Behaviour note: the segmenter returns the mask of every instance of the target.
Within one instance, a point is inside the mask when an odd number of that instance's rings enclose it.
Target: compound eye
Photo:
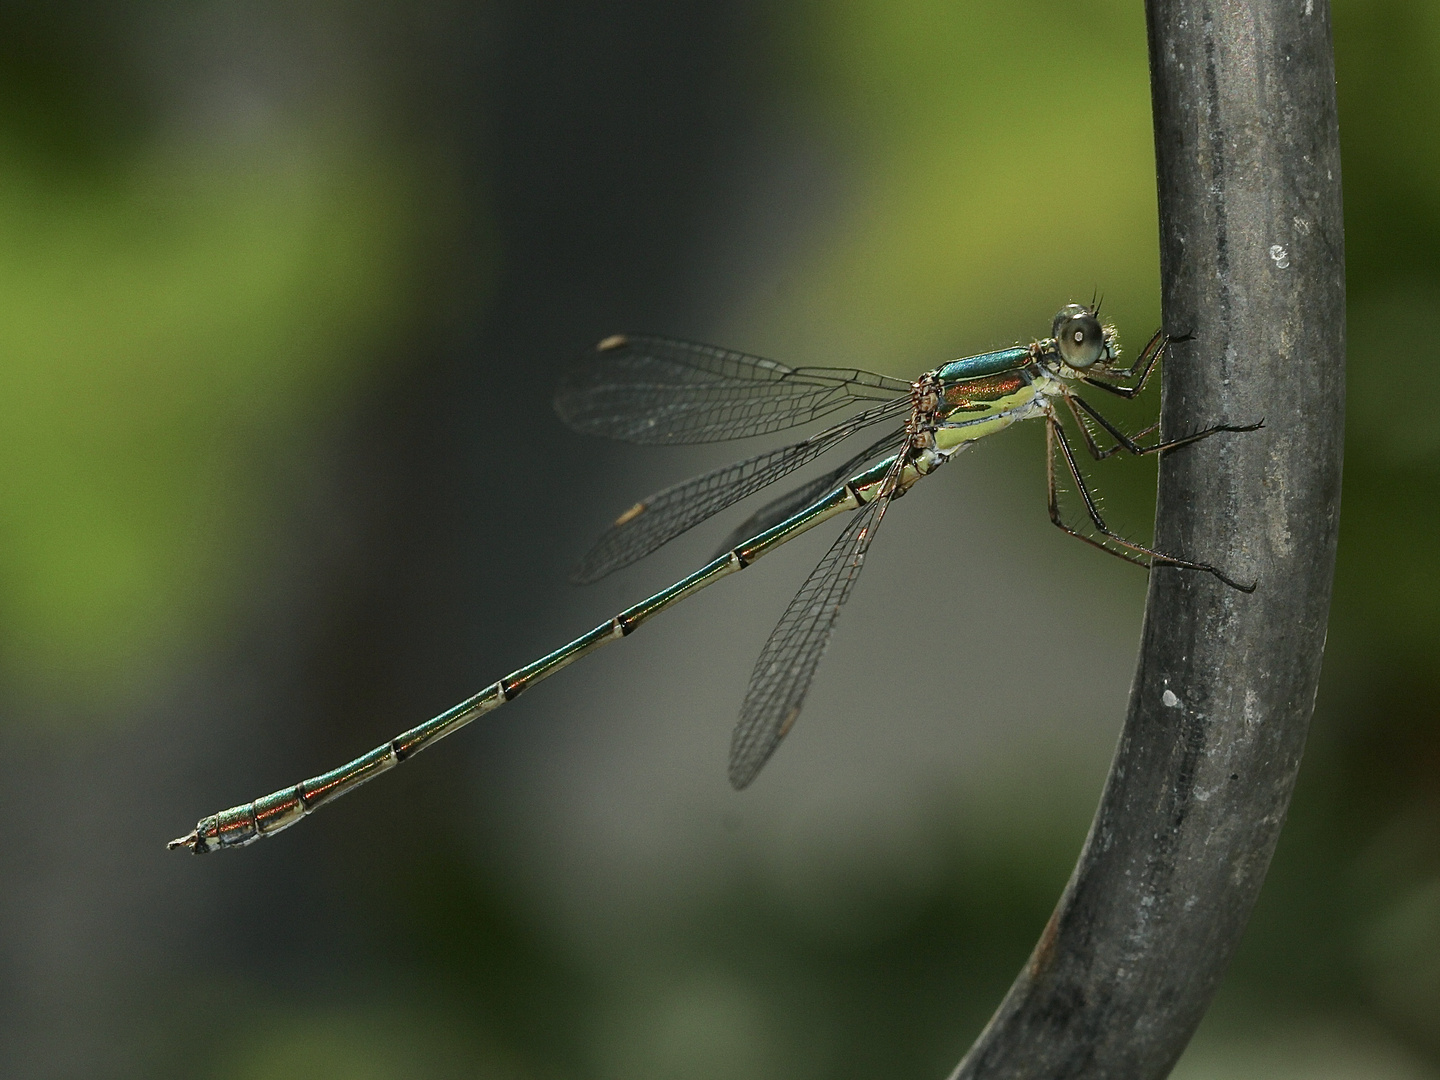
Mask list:
[[[1100,323],[1093,315],[1086,312],[1057,319],[1057,327],[1054,335],[1062,358],[1071,368],[1084,369],[1094,364],[1105,352],[1104,334]]]

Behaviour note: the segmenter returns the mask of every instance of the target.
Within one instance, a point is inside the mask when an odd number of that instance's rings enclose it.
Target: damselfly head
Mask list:
[[[1102,326],[1094,309],[1076,304],[1070,304],[1057,313],[1052,328],[1052,335],[1062,360],[1068,367],[1078,370],[1085,370],[1097,364],[1103,366],[1118,357],[1119,349],[1114,327]]]

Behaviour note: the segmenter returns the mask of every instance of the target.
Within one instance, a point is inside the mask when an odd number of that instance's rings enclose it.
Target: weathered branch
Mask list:
[[[1259,579],[1250,596],[1208,577],[1167,567],[1153,570],[1129,712],[1105,791],[1079,863],[1031,959],[954,1078],[1108,1077],[1143,1080],[1167,1076],[1204,1013],[1241,937],[1274,850],[1298,769],[1321,668],[1337,532],[1343,436],[1344,280],[1339,155],[1328,0],[1151,0],[1147,3],[1158,171],[1165,326],[1195,339],[1175,346],[1164,373],[1163,421],[1169,435],[1217,422],[1266,421],[1256,433],[1219,436],[1169,455],[1160,465],[1157,547],[1217,562],[1238,579]]]

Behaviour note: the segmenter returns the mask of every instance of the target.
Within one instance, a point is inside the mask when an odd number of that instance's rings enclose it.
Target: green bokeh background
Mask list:
[[[9,9],[0,28],[0,665],[8,749],[60,772],[124,740],[161,742],[147,716],[242,639],[268,634],[265,596],[307,588],[305,545],[344,548],[351,539],[293,526],[322,461],[343,476],[356,428],[425,371],[416,344],[491,306],[509,259],[482,182],[498,138],[475,136],[479,167],[451,156],[442,125],[410,125],[398,105],[427,61],[408,12],[385,5],[257,7],[259,53],[281,41],[308,75],[264,110],[237,103],[196,122],[186,77],[155,78],[199,15],[158,4],[134,13],[94,4],[60,15],[41,7]],[[745,865],[707,877],[608,943],[577,942],[507,876],[503,856],[438,841],[377,869],[358,842],[341,843],[318,868],[336,883],[285,932],[330,941],[317,967],[168,956],[137,942],[81,995],[53,991],[73,1030],[106,1032],[85,1075],[216,1077],[941,1077],[997,1002],[1063,886],[1099,787],[1052,764],[996,780],[1005,795],[973,804],[986,828],[946,831],[965,796],[936,800],[935,853],[921,878],[892,880],[885,862],[850,872],[831,918],[790,902]],[[1334,6],[1347,221],[1349,390],[1341,545],[1324,680],[1292,815],[1239,958],[1177,1076],[1198,1079],[1440,1077],[1440,722],[1440,421],[1426,396],[1440,292],[1440,9],[1419,0]],[[715,291],[710,317],[659,329],[718,337],[798,363],[858,363],[899,374],[1043,331],[1057,302],[1100,289],[1131,350],[1159,323],[1157,234],[1143,11],[1137,2],[844,0],[746,8],[744,96],[760,127],[810,146],[826,180],[773,255]],[[983,513],[1043,533],[1036,434],[1017,432],[982,465]],[[1063,570],[1053,588],[1114,593],[1121,614],[1138,612],[1144,578],[1043,537],[1017,552]],[[32,1005],[0,1008],[16,1075],[70,1075]],[[1143,532],[1153,497],[1153,467],[1130,462],[1102,479],[1114,518]],[[86,874],[153,877],[146,834],[146,861],[102,857]],[[534,477],[541,503],[579,499],[564,471]],[[515,20],[499,9],[469,28],[503,43]],[[203,709],[164,734],[203,742],[209,729]],[[688,265],[697,292],[713,281],[702,236]],[[23,965],[10,963],[4,1002],[29,1001]],[[27,891],[37,867],[21,860],[7,872],[7,890]],[[468,106],[482,116],[503,90],[481,79]],[[348,632],[339,617],[311,633],[341,652]],[[509,550],[488,532],[473,539],[479,561]],[[242,889],[248,851],[223,870],[226,889]],[[531,378],[544,382],[568,356],[536,356]],[[212,872],[210,862],[163,869],[180,883]],[[203,772],[187,778],[187,799],[213,797]],[[375,815],[404,790],[394,790],[368,789]],[[717,188],[767,159],[715,171]],[[13,916],[4,936],[23,943],[30,930]],[[141,919],[126,931],[147,942],[158,930]],[[10,830],[32,819],[9,798]],[[621,478],[605,505],[645,480]],[[484,660],[475,685],[507,668]],[[431,781],[463,784],[458,764]],[[430,703],[391,701],[407,717]]]

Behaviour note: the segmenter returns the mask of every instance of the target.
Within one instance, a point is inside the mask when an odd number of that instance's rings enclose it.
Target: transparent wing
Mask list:
[[[617,336],[601,342],[589,359],[565,375],[555,401],[556,410],[567,425],[582,433],[645,444],[687,444],[729,440],[772,432],[814,420],[855,404],[909,395],[910,383],[863,370],[815,367],[794,368],[766,359],[715,347],[655,337]]]
[[[590,583],[651,553],[670,540],[745,497],[799,469],[859,430],[893,416],[908,407],[908,399],[899,399],[860,414],[796,444],[774,449],[742,461],[732,463],[658,492],[627,510],[599,539],[572,573],[573,582]],[[896,432],[883,441],[891,449],[903,432]],[[873,448],[865,453],[874,457]]]
[[[729,780],[737,791],[749,785],[793,726],[839,614],[863,566],[864,557],[884,514],[894,485],[906,456],[901,454],[887,476],[880,495],[860,509],[795,595],[758,658],[732,739],[729,766]]]
[[[803,484],[763,505],[730,533],[711,558],[716,558],[801,511],[862,469],[867,463],[896,449],[905,433],[902,427],[886,435],[833,470]]]

